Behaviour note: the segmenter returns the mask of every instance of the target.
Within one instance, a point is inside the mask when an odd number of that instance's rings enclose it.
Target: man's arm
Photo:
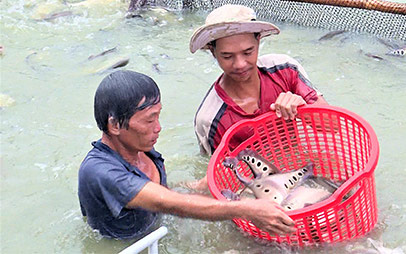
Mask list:
[[[320,104],[328,105],[328,103],[324,98],[322,95],[318,95],[317,98],[317,100],[312,104],[317,105],[322,105]]]
[[[257,226],[264,230],[280,234],[290,233],[295,231],[294,222],[286,215],[281,207],[275,203],[266,200],[256,199],[251,199],[239,201],[220,201],[215,199],[200,195],[183,194],[172,191],[158,184],[149,181],[143,188],[127,205],[128,208],[142,207],[147,210],[171,214],[183,217],[188,217],[205,220],[230,220],[234,218],[241,218],[250,220]]]

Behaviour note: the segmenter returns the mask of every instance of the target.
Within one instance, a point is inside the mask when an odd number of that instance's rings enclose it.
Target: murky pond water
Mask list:
[[[132,243],[101,238],[86,225],[80,213],[77,195],[77,172],[82,159],[91,147],[90,142],[99,138],[100,133],[93,119],[93,95],[101,79],[108,73],[103,70],[118,61],[129,58],[131,62],[123,68],[145,73],[153,77],[161,88],[163,107],[161,122],[163,129],[156,147],[165,157],[170,186],[179,191],[187,191],[177,186],[178,182],[198,179],[204,175],[209,159],[200,156],[193,130],[194,113],[208,88],[221,72],[210,54],[201,51],[193,55],[189,52],[188,43],[193,30],[203,23],[206,13],[168,12],[149,11],[143,14],[143,18],[124,19],[127,3],[112,0],[86,1],[86,5],[74,2],[69,9],[57,1],[38,1],[6,0],[0,2],[1,30],[1,42],[5,49],[1,57],[1,96],[3,107],[1,111],[1,205],[1,253],[116,253]],[[375,172],[379,214],[378,225],[369,235],[354,241],[304,250],[310,253],[351,253],[376,249],[370,246],[368,238],[377,240],[386,247],[406,249],[406,195],[403,187],[406,177],[406,117],[404,109],[406,101],[406,58],[384,55],[389,49],[372,36],[346,33],[325,41],[317,40],[329,31],[277,23],[282,32],[279,36],[262,40],[261,53],[286,53],[298,59],[304,66],[313,82],[331,104],[346,108],[359,114],[371,124],[377,133],[381,148],[380,160]],[[299,251],[261,245],[241,234],[232,222],[208,222],[165,215],[163,223],[169,228],[169,233],[160,243],[161,253],[267,253],[281,251],[289,253]],[[89,60],[90,56],[115,47],[112,53]],[[59,18],[47,18],[46,13],[68,11]],[[382,56],[382,61],[366,54]]]

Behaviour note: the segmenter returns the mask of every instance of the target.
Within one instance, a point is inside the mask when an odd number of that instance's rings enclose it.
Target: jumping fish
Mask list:
[[[159,74],[163,73],[162,72],[160,69],[159,64],[158,63],[154,63],[153,65],[152,63],[152,70],[158,73]]]
[[[404,46],[401,48],[394,49],[390,51],[387,53],[386,53],[387,55],[400,56],[405,56],[406,54],[406,46]]]
[[[382,39],[378,39],[379,42],[383,44],[387,47],[388,47],[390,51],[386,53],[386,55],[397,56],[405,56],[406,54],[406,45],[401,46],[398,44],[394,42],[389,42]]]
[[[360,53],[366,56],[374,59],[378,61],[386,60],[384,58],[378,55],[372,54],[373,53],[364,52],[362,49],[358,51],[360,52]]]
[[[118,61],[114,64],[108,68],[108,70],[111,69],[115,69],[117,68],[126,66],[129,62],[129,58],[124,58],[126,59],[122,59]]]
[[[40,3],[34,4],[35,8],[32,12],[31,18],[38,21],[46,19],[52,17],[53,14],[56,15],[56,13],[59,13],[65,9],[67,7],[63,4],[55,1],[51,1],[44,3]]]
[[[115,51],[116,51],[117,47],[113,47],[113,48],[108,49],[96,55],[90,55],[88,58],[88,60],[92,60],[98,57],[103,56],[109,53],[111,53]]]
[[[71,11],[60,11],[62,12],[58,12],[50,14],[49,14],[44,18],[42,19],[45,21],[49,21],[57,19],[57,18],[69,16],[73,15],[73,12]]]
[[[126,57],[126,58],[117,58],[109,60],[103,66],[96,69],[90,70],[89,71],[89,72],[94,74],[99,73],[104,73],[111,70],[122,67],[126,66],[129,63],[130,59]]]
[[[236,175],[239,180],[247,187],[252,190],[256,198],[265,198],[275,202],[281,204],[291,191],[303,181],[310,176],[313,175],[314,164],[310,162],[304,167],[294,171],[285,173],[279,173],[270,175],[266,175],[262,174],[258,176],[251,180],[246,179],[245,177],[241,176],[237,170],[235,170]]]
[[[318,39],[320,41],[330,39],[336,36],[345,32],[347,31],[344,30],[340,30],[336,31],[333,31],[326,34]]]

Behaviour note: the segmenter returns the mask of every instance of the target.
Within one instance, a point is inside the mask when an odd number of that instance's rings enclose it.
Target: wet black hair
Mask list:
[[[137,72],[126,70],[120,70],[106,76],[101,82],[96,91],[94,99],[94,116],[99,129],[108,135],[108,121],[111,116],[114,121],[118,122],[120,128],[124,128],[128,129],[130,118],[137,112],[160,102],[160,91],[154,80],[148,76]],[[138,104],[145,98],[145,101],[140,105]]]

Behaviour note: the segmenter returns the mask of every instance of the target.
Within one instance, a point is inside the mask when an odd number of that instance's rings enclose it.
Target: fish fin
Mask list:
[[[309,178],[309,177],[313,177],[315,176],[314,173],[314,164],[313,162],[309,162],[309,164],[308,162],[304,168],[306,168],[307,171],[305,177],[304,175],[303,180],[305,180]]]
[[[238,171],[239,170],[234,170],[235,173],[237,178],[238,178],[238,180],[242,182],[245,186],[248,186],[250,184],[251,180],[249,180],[241,175]]]
[[[233,192],[232,190],[228,189],[223,189],[222,191],[221,189],[221,194],[228,200],[232,201],[236,201],[241,199],[239,194]]]
[[[242,160],[249,166],[255,177],[255,178],[260,177],[263,172],[261,172],[257,170],[254,169],[251,164],[244,160],[245,155],[246,156],[253,157],[258,161],[260,161],[265,165],[267,165],[271,174],[279,173],[281,172],[275,165],[271,163],[262,156],[257,152],[251,149],[247,148],[243,150],[237,155],[237,159],[241,161]]]
[[[251,151],[253,150],[247,148],[243,150],[238,153],[237,158],[239,160],[240,160],[244,157],[242,156],[251,155],[252,155]]]
[[[347,31],[344,30],[340,30],[336,31],[332,31],[324,35],[318,39],[320,41],[330,39],[336,36],[345,32]]]
[[[302,207],[307,207],[313,205],[313,203],[304,203],[304,206]]]
[[[234,170],[236,170],[238,163],[238,162],[237,158],[233,157],[226,157],[222,164],[223,164],[224,167]]]
[[[399,45],[393,42],[389,42],[382,39],[378,38],[378,41],[389,48],[390,49],[400,48],[399,47]]]
[[[309,180],[311,179],[314,185],[322,187],[322,188],[331,193],[333,193],[346,181],[334,181],[328,178],[320,176],[315,176],[311,178],[309,178]]]

